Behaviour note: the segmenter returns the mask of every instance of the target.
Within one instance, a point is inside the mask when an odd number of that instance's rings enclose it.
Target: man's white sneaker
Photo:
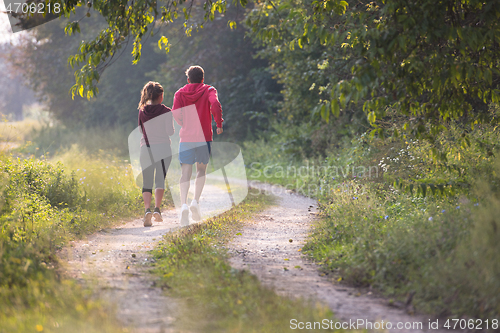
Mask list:
[[[199,206],[197,201],[193,199],[190,206],[190,209],[192,213],[192,217],[194,221],[200,221],[201,219],[201,215]]]
[[[189,225],[189,208],[187,204],[183,204],[181,209],[180,222],[181,226],[185,226]]]

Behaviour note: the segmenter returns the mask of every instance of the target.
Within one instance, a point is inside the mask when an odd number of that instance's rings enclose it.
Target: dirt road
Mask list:
[[[394,332],[428,332],[428,318],[408,315],[405,310],[388,306],[386,301],[375,297],[359,290],[334,283],[319,273],[316,265],[303,257],[300,250],[306,239],[316,212],[316,201],[265,184],[253,183],[252,187],[258,188],[276,196],[278,204],[257,215],[228,246],[229,250],[233,255],[229,262],[236,268],[249,270],[259,278],[264,285],[272,286],[277,293],[292,297],[302,297],[315,299],[328,305],[340,320],[345,322],[361,320],[370,321],[374,326],[377,321],[391,322]],[[68,263],[67,270],[68,274],[84,283],[90,283],[96,286],[101,297],[116,305],[118,319],[131,331],[148,333],[159,332],[174,332],[174,321],[176,317],[176,301],[163,295],[162,290],[153,286],[153,279],[146,270],[146,264],[152,260],[147,251],[153,248],[165,233],[179,227],[177,211],[171,210],[163,213],[165,222],[156,223],[150,228],[143,227],[141,218],[127,222],[120,226],[100,232],[83,241],[75,242],[66,254]],[[208,185],[200,201],[210,203],[211,191],[221,191]],[[395,329],[399,322],[406,326],[422,324],[422,329]]]

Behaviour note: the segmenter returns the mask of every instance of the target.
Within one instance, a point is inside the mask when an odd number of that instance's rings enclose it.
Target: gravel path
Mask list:
[[[179,211],[174,209],[162,212],[164,222],[153,222],[153,227],[144,228],[142,218],[127,222],[120,226],[104,230],[93,235],[82,241],[73,242],[71,246],[61,256],[67,262],[66,273],[82,283],[97,286],[98,297],[116,306],[116,314],[119,321],[133,332],[150,333],[175,332],[173,324],[176,314],[177,305],[175,301],[165,296],[160,288],[154,286],[151,275],[147,271],[147,264],[153,260],[147,252],[153,249],[165,234],[180,227],[179,220]],[[204,218],[213,215],[223,207],[230,208],[229,196],[224,196],[224,190],[217,186],[207,184],[200,199],[200,207]]]
[[[152,228],[144,228],[142,218],[127,222],[121,226],[104,230],[93,235],[84,241],[75,242],[68,252],[67,256],[67,272],[70,276],[79,280],[84,284],[96,285],[99,298],[104,300],[116,306],[116,314],[118,319],[124,327],[130,328],[132,332],[156,333],[163,332],[173,332],[173,321],[175,317],[176,305],[174,301],[164,295],[161,289],[153,286],[151,277],[144,264],[152,260],[147,251],[152,249],[164,234],[179,226],[175,210],[163,212],[164,223],[154,223]]]
[[[396,332],[427,332],[429,322],[427,318],[408,315],[404,310],[387,306],[387,301],[379,299],[360,290],[333,283],[318,273],[317,266],[303,257],[300,252],[315,217],[317,204],[314,200],[284,191],[281,187],[252,182],[251,186],[278,196],[278,205],[269,208],[256,216],[228,246],[233,255],[230,262],[233,267],[240,269],[247,269],[261,280],[263,284],[272,287],[278,294],[319,300],[331,308],[335,315],[345,323],[362,319],[374,323],[381,320],[390,321],[393,325],[418,322],[423,323],[423,330],[392,329]],[[156,223],[150,228],[143,227],[142,218],[129,221],[118,227],[101,231],[82,241],[74,242],[63,255],[67,262],[67,273],[83,283],[97,286],[98,296],[116,305],[116,311],[119,321],[131,331],[144,333],[175,332],[174,323],[177,313],[176,301],[163,295],[162,290],[154,286],[145,264],[152,260],[147,251],[152,250],[164,234],[179,227],[177,211],[163,211],[164,222]],[[201,209],[208,215],[219,206],[216,201],[221,201],[220,186],[207,185],[201,199]]]
[[[228,246],[233,255],[230,261],[232,266],[239,269],[247,269],[261,280],[264,285],[272,287],[278,294],[294,297],[301,297],[318,300],[327,305],[342,322],[348,323],[359,320],[369,321],[375,325],[376,321],[390,321],[395,332],[441,332],[441,330],[429,330],[429,318],[409,315],[405,310],[389,306],[386,300],[375,297],[371,293],[332,282],[328,277],[321,276],[317,269],[317,265],[301,256],[301,251],[316,213],[317,202],[309,198],[294,194],[278,186],[272,186],[267,184],[251,183],[252,187],[259,188],[261,192],[277,196],[277,204],[257,215],[254,220],[245,227],[241,236],[237,236]],[[422,329],[404,329],[404,324],[417,328],[413,323],[422,323]],[[402,323],[403,329],[396,329],[397,323]]]

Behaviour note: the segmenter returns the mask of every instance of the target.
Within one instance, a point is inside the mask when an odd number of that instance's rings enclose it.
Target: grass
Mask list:
[[[74,147],[53,159],[17,158],[5,153],[0,156],[0,320],[0,332],[119,332],[121,329],[108,306],[94,299],[90,290],[84,290],[59,272],[57,253],[68,241],[91,233],[111,225],[121,219],[142,213],[140,190],[135,184],[130,168],[125,162],[105,153],[90,155]]]
[[[14,142],[18,144],[16,151],[25,155],[30,155],[39,158],[44,158],[57,155],[71,149],[72,146],[77,145],[81,151],[85,151],[91,154],[98,154],[103,151],[109,152],[116,156],[123,158],[128,155],[128,148],[127,139],[131,129],[119,127],[109,128],[69,128],[59,124],[56,124],[46,121],[27,120],[9,123],[8,122],[0,123],[0,142]]]
[[[278,296],[271,290],[261,285],[256,277],[245,271],[232,269],[227,260],[228,255],[225,245],[243,226],[245,222],[256,212],[263,210],[269,203],[270,198],[252,191],[245,201],[231,210],[204,223],[190,226],[175,233],[167,234],[154,253],[156,260],[154,271],[159,277],[163,288],[167,289],[169,295],[186,300],[184,312],[178,325],[180,330],[190,330],[204,332],[290,332],[290,319],[295,318],[303,322],[317,322],[327,318],[332,318],[332,314],[327,308],[299,299],[290,299]],[[314,330],[303,330],[307,332]]]
[[[453,127],[436,141],[441,150],[447,152],[446,159],[436,159],[430,143],[418,140],[392,139],[381,140],[363,135],[323,158],[309,159],[301,163],[280,159],[270,143],[266,149],[257,143],[246,145],[247,156],[255,157],[253,166],[247,159],[248,177],[288,186],[300,193],[318,199],[322,216],[303,251],[320,264],[323,270],[350,285],[371,287],[396,302],[409,303],[408,310],[427,313],[438,317],[487,319],[500,317],[500,267],[500,231],[500,201],[500,158],[496,157],[499,152],[500,132],[491,126],[484,126],[469,132],[470,144],[460,146],[461,138]]]
[[[30,119],[26,119],[22,121],[14,122],[8,122],[5,118],[0,124],[0,142],[23,143],[30,140],[32,132],[40,129],[44,125],[40,122],[35,120]]]

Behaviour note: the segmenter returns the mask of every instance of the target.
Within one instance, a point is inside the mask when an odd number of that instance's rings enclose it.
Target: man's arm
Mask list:
[[[222,132],[222,124],[224,120],[223,121],[222,114],[222,110],[220,102],[219,102],[216,89],[210,86],[209,91],[209,100],[211,107],[211,112],[217,125],[217,134],[221,134]]]

